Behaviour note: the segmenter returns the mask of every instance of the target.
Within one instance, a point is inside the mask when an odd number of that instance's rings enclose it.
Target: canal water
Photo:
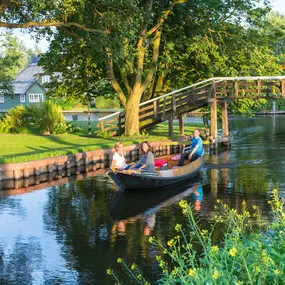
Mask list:
[[[116,187],[106,175],[95,176],[84,181],[79,181],[25,193],[5,195],[5,191],[0,197],[0,284],[24,285],[29,284],[113,284],[105,269],[111,268],[118,272],[121,277],[126,280],[126,274],[116,262],[118,256],[126,259],[130,264],[134,262],[140,265],[148,278],[153,281],[157,279],[160,272],[154,257],[160,253],[158,249],[148,243],[148,236],[153,235],[166,241],[175,235],[174,226],[178,223],[183,223],[183,217],[178,203],[182,198],[193,204],[205,227],[215,214],[215,201],[219,198],[239,210],[243,201],[247,200],[250,209],[253,205],[260,205],[265,217],[271,213],[267,202],[273,189],[279,188],[281,195],[285,196],[284,188],[285,178],[285,130],[284,117],[271,117],[237,118],[230,120],[232,143],[230,149],[222,148],[216,155],[207,155],[205,167],[195,181],[181,185],[167,191],[133,195],[124,195],[116,191]]]

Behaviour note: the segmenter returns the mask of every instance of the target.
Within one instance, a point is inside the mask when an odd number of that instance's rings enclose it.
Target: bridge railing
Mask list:
[[[157,121],[163,121],[169,116],[176,112],[177,109],[195,102],[198,103],[203,101],[210,96],[209,91],[210,93],[212,87],[215,80],[210,79],[176,90],[139,104],[139,112],[140,128],[142,129],[146,126]],[[101,131],[106,131],[110,133],[110,135],[116,135],[124,133],[125,121],[125,112],[117,112],[110,115],[100,118],[97,126],[100,127]]]
[[[139,111],[140,129],[142,129],[160,122],[164,121],[171,116],[173,116],[178,113],[181,113],[197,109],[208,104],[208,99],[213,98],[222,99],[226,97],[228,98],[237,99],[252,98],[252,99],[285,97],[285,76],[263,77],[219,77],[213,78],[182,88],[144,102],[139,105]],[[112,135],[119,135],[123,133],[125,128],[125,112],[116,112],[116,113],[100,118],[98,126],[103,131],[109,132]]]

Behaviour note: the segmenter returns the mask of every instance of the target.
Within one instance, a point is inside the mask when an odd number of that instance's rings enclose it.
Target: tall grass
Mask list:
[[[216,221],[214,222],[210,231],[205,230],[200,227],[192,207],[184,201],[179,202],[186,221],[186,228],[179,224],[175,226],[178,235],[169,241],[159,240],[152,236],[148,240],[164,253],[155,257],[161,269],[161,277],[156,284],[261,284],[285,284],[285,213],[284,209],[285,201],[279,197],[278,191],[274,189],[270,203],[273,215],[270,225],[262,219],[259,207],[255,206],[253,217],[249,212],[244,202],[240,213],[219,201],[217,205],[220,214],[215,217]],[[122,264],[129,277],[127,284],[150,284],[135,264],[129,267],[123,259],[119,258],[118,262]],[[222,240],[218,243],[214,242],[213,235],[214,230],[219,223],[224,223]],[[115,278],[116,284],[122,284],[121,277],[109,268],[106,272]]]

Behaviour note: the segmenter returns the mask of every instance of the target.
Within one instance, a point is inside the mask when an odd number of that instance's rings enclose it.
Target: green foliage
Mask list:
[[[26,49],[23,43],[19,41],[16,37],[11,36],[11,35],[7,33],[0,36],[0,87],[1,93],[6,94],[4,93],[13,95],[14,94],[12,86],[12,81],[21,70],[27,65],[28,61],[28,54]]]
[[[150,236],[149,241],[163,254],[156,257],[162,272],[161,278],[157,283],[162,284],[275,284],[285,284],[285,278],[285,208],[285,200],[280,198],[277,190],[274,190],[270,201],[273,217],[270,223],[262,219],[260,208],[254,205],[253,210],[254,221],[244,202],[240,213],[218,200],[217,210],[219,214],[215,217],[216,221],[213,225],[210,232],[201,228],[192,208],[186,201],[179,201],[186,220],[187,228],[179,224],[176,225],[177,236],[167,242]],[[128,268],[131,280],[137,284],[151,284],[142,277],[142,273],[136,271],[136,265],[128,266],[123,259],[119,258],[117,262],[122,264],[124,268]],[[222,223],[224,228],[222,240],[217,244],[213,242],[213,232],[219,223]],[[117,284],[122,284],[114,271],[108,269],[107,274],[112,275]]]
[[[120,103],[118,99],[114,98],[115,99],[102,97],[101,96],[97,98],[96,99],[96,108],[105,109],[120,108]]]
[[[0,132],[4,133],[39,134],[48,133],[52,133],[57,134],[75,130],[75,128],[71,126],[66,124],[60,107],[53,103],[48,101],[45,101],[40,104],[27,106],[21,105],[11,109],[7,114],[0,122]]]
[[[98,137],[107,139],[112,137],[112,135],[109,131],[105,131],[99,130],[96,132],[96,136],[98,136]]]
[[[57,130],[58,125],[60,125],[62,130],[62,126],[64,123],[64,117],[62,113],[62,111],[60,107],[53,103],[48,101],[44,101],[44,102],[40,104],[37,111],[35,112],[38,116],[38,123],[40,127],[40,129],[44,132],[52,133]]]

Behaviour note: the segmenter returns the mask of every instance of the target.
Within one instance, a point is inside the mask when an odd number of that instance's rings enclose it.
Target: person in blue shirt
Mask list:
[[[194,132],[194,136],[192,140],[192,145],[191,143],[190,151],[181,154],[181,157],[178,163],[178,166],[183,166],[184,164],[185,159],[187,158],[191,161],[193,161],[202,156],[203,151],[203,147],[202,140],[200,136],[200,132],[199,129],[195,129]]]

